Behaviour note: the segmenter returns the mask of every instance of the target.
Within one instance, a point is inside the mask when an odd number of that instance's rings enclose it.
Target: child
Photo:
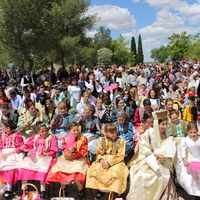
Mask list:
[[[36,180],[40,181],[40,187],[41,191],[40,194],[42,199],[46,199],[45,185],[47,172],[48,172],[53,160],[58,150],[57,142],[57,138],[49,133],[49,129],[47,128],[45,124],[40,121],[39,120],[36,124],[36,130],[38,134],[35,134],[31,136],[25,144],[21,148],[21,150],[29,151],[29,155],[24,158],[20,166],[19,173],[19,180],[22,180],[22,189],[26,189],[25,185],[27,182],[27,180]]]
[[[197,171],[190,166],[190,162],[198,162],[200,165],[200,139],[198,136],[198,131],[196,123],[194,123],[190,122],[187,127],[187,137],[182,139],[180,146],[181,157],[178,161],[176,167],[177,179],[179,183],[188,194],[200,197],[200,189],[199,180],[200,176],[199,175],[199,171]]]
[[[61,155],[62,149],[61,151],[62,145],[62,140],[68,133],[66,129],[66,125],[71,122],[73,121],[74,115],[70,114],[66,114],[68,113],[67,111],[67,107],[66,103],[62,102],[61,101],[58,105],[58,112],[62,117],[62,123],[59,127],[54,130],[52,130],[52,133],[57,137],[58,141],[58,145],[59,151],[58,156]],[[51,124],[54,124],[55,120],[55,119],[57,116],[58,115],[54,115]]]
[[[87,161],[86,163],[86,158],[88,146],[88,142],[86,137],[81,135],[79,135],[78,128],[78,124],[75,122],[67,124],[67,130],[69,134],[64,138],[62,146],[63,154],[57,160],[50,171],[47,178],[48,181],[56,182],[60,182],[63,188],[69,182],[74,181],[77,185],[79,191],[78,193],[79,199],[82,199],[83,194],[83,190],[86,177],[86,172],[88,168]]]
[[[117,137],[117,129],[116,125],[112,124],[106,124],[104,128],[105,133],[105,137],[99,138],[98,147],[96,154],[97,155],[97,159],[87,171],[87,176],[86,187],[95,189],[100,190],[105,190],[117,193],[119,197],[126,189],[127,179],[129,172],[128,168],[125,165],[123,161],[124,160],[126,144],[125,146],[125,140]],[[101,198],[103,192],[98,191],[95,198]]]
[[[0,132],[0,176],[6,181],[7,185],[6,190],[4,194],[4,198],[6,199],[11,198],[13,197],[12,188],[12,184],[16,184],[18,179],[18,170],[20,163],[21,162],[23,158],[23,154],[21,152],[20,147],[24,144],[21,132],[19,131],[14,131],[17,126],[16,125],[11,119],[7,119],[3,121],[2,122],[2,127],[1,125],[2,132]]]
[[[123,112],[118,112],[117,115],[117,120],[116,125],[118,129],[118,136],[119,138],[123,138],[126,142],[126,155],[127,157],[130,153],[132,148],[133,142],[133,137],[134,133],[133,129],[133,125],[130,121],[129,123],[129,117],[127,113]]]

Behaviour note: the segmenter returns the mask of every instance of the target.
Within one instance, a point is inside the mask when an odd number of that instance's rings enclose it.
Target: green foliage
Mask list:
[[[167,46],[168,51],[170,58],[171,56],[172,61],[179,61],[185,59],[186,56],[188,51],[188,47],[190,46],[191,42],[191,35],[187,35],[187,33],[185,31],[180,34],[176,34],[174,33],[169,37],[168,38],[169,42]]]
[[[166,61],[167,61],[168,57],[168,52],[167,48],[163,45],[159,48],[156,48],[152,49],[150,53],[151,53],[151,58],[153,58],[155,63],[156,61],[157,63],[157,61],[161,63],[162,63]]]
[[[124,40],[126,39],[120,34],[118,38],[116,39],[118,40],[113,40],[111,45],[111,49],[113,53],[113,62],[119,65],[122,64],[126,64],[130,62],[131,58],[131,52],[129,50],[128,45],[129,47],[129,42]]]
[[[144,61],[144,57],[143,53],[142,42],[141,36],[139,33],[138,41],[138,45],[137,60],[137,64],[143,63]]]
[[[131,54],[132,52],[131,57],[131,63],[133,63],[134,67],[136,65],[136,61],[137,57],[136,59],[137,55],[136,46],[135,39],[136,38],[132,37],[131,42]]]
[[[110,29],[107,29],[101,26],[98,30],[97,28],[97,33],[95,34],[93,40],[94,38],[94,45],[96,49],[97,50],[101,48],[110,48],[110,47],[112,40],[111,35],[110,37],[111,31]]]
[[[200,60],[200,34],[198,33],[190,38],[192,38],[191,44],[190,42],[188,49],[188,50],[186,54],[186,58],[188,58],[196,60]]]
[[[85,44],[83,43],[85,35],[84,33],[86,29],[91,29],[96,20],[96,16],[84,16],[90,4],[90,0],[22,0],[2,0],[0,3],[1,16],[0,14],[0,47],[7,53],[7,57],[12,58],[13,61],[22,65],[26,62],[29,62],[30,66],[28,67],[32,68],[35,60],[37,60],[43,63],[47,63],[47,61],[51,63],[60,61],[63,66],[65,62],[69,62],[73,61],[76,62],[76,56],[74,56]]]
[[[112,59],[113,54],[111,50],[107,48],[102,48],[98,50],[97,53],[98,59],[98,63],[110,63],[111,61],[111,57]]]

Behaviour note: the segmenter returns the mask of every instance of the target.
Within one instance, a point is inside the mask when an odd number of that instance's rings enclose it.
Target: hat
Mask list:
[[[167,110],[163,109],[162,110],[156,111],[152,113],[154,121],[155,120],[164,119],[168,118],[167,115],[168,111],[167,113]]]
[[[161,119],[167,119],[167,110],[163,109],[162,110],[156,111],[152,113],[152,115],[154,119],[153,123],[154,133],[154,146],[155,148],[159,148],[161,145],[162,140],[160,136],[159,125],[158,120]],[[166,133],[165,131],[167,138],[168,136],[167,130],[166,128]]]

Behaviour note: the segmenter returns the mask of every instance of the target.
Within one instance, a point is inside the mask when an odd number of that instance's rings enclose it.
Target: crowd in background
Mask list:
[[[0,74],[0,121],[2,125],[0,136],[1,161],[0,166],[0,176],[7,184],[5,198],[13,197],[12,187],[18,180],[22,180],[22,190],[26,189],[27,180],[38,180],[41,184],[41,198],[46,199],[45,183],[52,182],[59,182],[63,188],[69,181],[75,181],[78,187],[78,196],[82,200],[84,186],[98,190],[95,198],[100,199],[104,190],[117,193],[116,198],[122,198],[127,186],[127,177],[130,173],[130,184],[129,192],[126,198],[132,200],[178,199],[174,182],[174,171],[176,171],[176,180],[188,193],[199,199],[200,195],[200,188],[198,184],[198,174],[189,163],[200,162],[200,145],[198,137],[198,131],[200,124],[200,81],[200,65],[181,65],[177,63],[173,65],[162,65],[146,64],[135,67],[123,66],[117,66],[105,67],[101,66],[68,68],[60,67],[57,71],[53,68],[36,71],[22,71],[13,67],[9,72],[2,70]],[[10,165],[10,161],[6,162],[7,158],[16,153],[21,155],[16,161],[19,165],[9,168],[4,167]],[[150,157],[150,163],[156,162],[156,170],[145,160]],[[43,163],[49,163],[45,169],[38,167]],[[16,178],[8,178],[7,170],[10,177],[19,174]],[[3,149],[13,149],[5,154]],[[126,165],[130,166],[130,172],[127,169]],[[24,152],[29,152],[24,158]],[[38,164],[33,166],[33,162]]]

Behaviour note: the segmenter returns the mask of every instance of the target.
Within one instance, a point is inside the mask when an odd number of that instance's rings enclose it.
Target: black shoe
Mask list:
[[[22,196],[23,192],[23,190],[21,189],[19,189],[13,193],[15,197],[16,196]]]
[[[12,199],[14,196],[12,191],[5,191],[3,195],[3,198],[6,200]]]
[[[99,190],[96,194],[95,200],[96,199],[101,199],[102,195],[103,197],[105,193],[100,191]]]
[[[41,199],[46,199],[47,198],[47,194],[46,191],[41,191],[40,194]]]
[[[82,188],[82,190],[80,191],[78,191],[78,196],[79,200],[83,200],[84,193]]]

